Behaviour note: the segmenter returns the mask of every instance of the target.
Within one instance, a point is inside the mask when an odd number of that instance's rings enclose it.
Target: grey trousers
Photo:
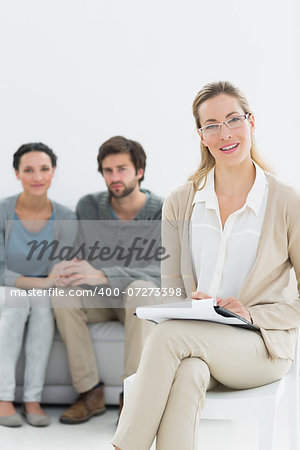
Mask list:
[[[37,297],[24,296],[15,298],[11,297],[10,303],[8,289],[1,286],[0,291],[3,306],[2,306],[0,318],[0,400],[7,401],[13,401],[15,396],[16,376],[15,371],[24,336],[25,340],[25,364],[24,381],[23,402],[35,401],[40,402],[50,350],[52,345],[54,330],[54,321],[50,303],[49,296]]]
[[[242,389],[251,388],[270,383],[283,377],[291,366],[291,361],[282,359],[273,360],[269,358],[265,345],[259,333],[231,326],[207,322],[170,320],[157,325],[148,338],[146,342],[137,374],[128,399],[124,406],[117,430],[111,442],[123,450],[149,450],[156,435],[157,438],[156,450],[198,450],[198,432],[200,416],[205,402],[205,395],[207,390],[219,383],[231,388]]]

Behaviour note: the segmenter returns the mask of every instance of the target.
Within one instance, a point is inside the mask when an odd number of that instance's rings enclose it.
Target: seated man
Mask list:
[[[145,152],[140,144],[120,136],[116,136],[103,143],[99,149],[98,160],[98,170],[103,176],[107,186],[107,191],[87,195],[79,201],[76,210],[80,225],[80,260],[77,256],[71,261],[60,263],[60,286],[66,286],[64,299],[57,297],[53,298],[54,313],[59,331],[66,347],[73,386],[80,395],[74,404],[65,411],[60,418],[61,423],[72,424],[84,422],[94,416],[105,412],[105,404],[103,386],[98,370],[96,358],[87,323],[117,320],[125,325],[125,357],[124,378],[136,372],[145,339],[153,327],[152,323],[140,320],[134,316],[135,307],[147,300],[150,304],[156,300],[150,297],[153,289],[160,285],[160,271],[159,258],[153,261],[139,246],[160,243],[160,225],[162,200],[149,191],[140,188],[140,184],[144,177],[146,158]],[[93,292],[93,296],[68,297],[68,289],[78,285],[87,287]],[[156,239],[150,239],[148,231],[154,223]],[[142,289],[149,289],[148,300],[138,295]],[[85,253],[90,249],[88,259]],[[100,250],[98,257],[95,250]]]

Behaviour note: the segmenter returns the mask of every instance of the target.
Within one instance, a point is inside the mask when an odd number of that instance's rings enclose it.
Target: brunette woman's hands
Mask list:
[[[62,272],[68,262],[69,261],[61,261],[61,262],[54,265],[51,271],[46,280],[48,280],[49,287],[57,286],[58,287],[64,287],[68,285],[69,283],[67,279],[62,274]]]
[[[62,261],[54,266],[51,271],[48,277],[43,280],[44,288],[49,288],[54,286],[58,287],[77,286],[84,284],[95,285],[104,284],[108,284],[108,280],[104,273],[100,270],[98,270],[91,266],[87,261],[74,259],[70,261]]]
[[[103,271],[95,269],[91,264],[84,260],[79,260],[75,258],[71,261],[63,261],[57,265],[59,268],[60,279],[55,282],[56,286],[78,286],[82,284],[87,284],[92,286],[96,286],[102,284],[109,284],[108,280]]]
[[[246,308],[242,305],[240,301],[233,297],[229,297],[223,300],[217,297],[217,305],[229,310],[230,311],[236,314],[252,323],[252,319],[250,314]]]

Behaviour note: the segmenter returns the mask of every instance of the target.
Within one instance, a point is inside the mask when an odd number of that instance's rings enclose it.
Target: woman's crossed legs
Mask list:
[[[148,337],[129,400],[125,405],[121,415],[118,428],[112,442],[122,450],[149,450],[154,439],[157,434],[157,450],[164,450],[168,448],[175,450],[193,450],[197,448],[198,421],[204,404],[206,390],[211,388],[218,382],[232,388],[240,389],[251,388],[270,383],[283,377],[290,367],[291,361],[281,359],[271,360],[260,334],[255,332],[231,326],[207,322],[171,320],[159,324]]]

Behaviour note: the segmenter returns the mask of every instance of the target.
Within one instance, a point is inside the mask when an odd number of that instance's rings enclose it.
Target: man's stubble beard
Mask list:
[[[108,187],[109,192],[111,197],[116,198],[123,198],[129,195],[133,192],[136,187],[137,183],[133,184],[127,187],[122,191],[119,192],[121,193],[116,193],[113,191]],[[123,182],[122,185],[124,186]]]

